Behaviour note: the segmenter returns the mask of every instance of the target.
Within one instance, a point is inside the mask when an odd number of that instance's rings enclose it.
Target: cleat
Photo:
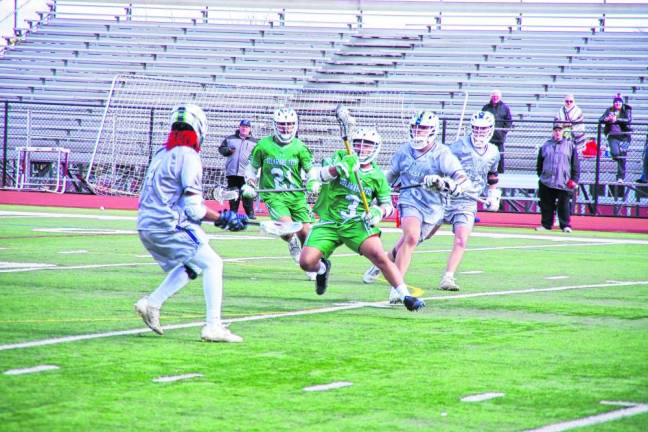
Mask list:
[[[239,343],[243,341],[241,337],[233,333],[227,328],[221,325],[215,326],[203,326],[201,333],[201,340],[208,342],[218,342]]]
[[[410,311],[417,311],[421,309],[426,306],[424,301],[421,300],[416,297],[410,296],[406,296],[403,298],[403,302],[406,308]]]
[[[301,247],[299,239],[296,235],[293,235],[290,240],[289,239],[288,246],[289,252],[295,263],[299,264],[299,259],[301,251]]]
[[[389,304],[393,305],[402,303],[402,300],[398,292],[395,288],[391,287],[389,297]]]
[[[363,283],[367,284],[371,284],[375,282],[380,274],[381,272],[379,268],[375,266],[371,266],[364,274],[362,279]]]
[[[142,297],[134,306],[135,311],[140,315],[146,325],[152,330],[159,335],[163,335],[164,333],[160,325],[159,316],[160,318],[160,308],[155,307],[151,305],[148,301],[148,297]]]
[[[327,288],[328,280],[331,267],[331,262],[323,257],[321,260],[324,264],[326,268],[325,274],[316,274],[316,293],[319,295],[323,295]]]
[[[305,272],[305,273],[307,277],[310,281],[316,281],[317,273],[315,272]]]
[[[458,291],[459,287],[456,283],[454,277],[445,275],[444,276],[441,281],[439,287],[440,290],[453,291]]]
[[[537,226],[539,227],[535,227],[535,231],[547,231],[548,229],[543,226]]]
[[[570,233],[572,232],[572,228],[570,227],[566,227],[561,230],[565,233]]]

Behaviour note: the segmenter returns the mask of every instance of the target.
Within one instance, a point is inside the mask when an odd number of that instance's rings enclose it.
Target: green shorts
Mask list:
[[[368,238],[375,235],[381,236],[381,232],[379,228],[375,227],[371,227],[359,220],[355,219],[343,223],[331,222],[319,222],[313,226],[308,236],[304,245],[315,248],[321,251],[325,258],[328,258],[336,248],[343,244],[359,254],[360,245]]]
[[[266,193],[261,196],[267,207],[269,212],[270,218],[275,221],[283,217],[288,216],[294,221],[306,223],[311,223],[315,221],[315,218],[304,194],[270,193]]]

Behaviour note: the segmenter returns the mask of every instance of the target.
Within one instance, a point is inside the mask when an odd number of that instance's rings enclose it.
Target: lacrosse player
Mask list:
[[[223,260],[210,248],[205,232],[200,228],[201,221],[209,221],[221,228],[235,231],[246,229],[247,217],[228,210],[217,212],[206,207],[202,195],[202,164],[199,154],[207,129],[207,118],[202,109],[192,103],[174,107],[171,114],[171,129],[165,147],[159,150],[151,161],[140,196],[137,224],[140,239],[145,247],[167,274],[166,278],[158,288],[148,296],[143,297],[134,305],[136,311],[153,331],[161,335],[163,331],[160,325],[160,308],[168,299],[199,274],[203,273],[203,286],[206,304],[206,324],[202,329],[201,338],[206,341],[219,342],[241,342],[242,338],[234,334],[221,323]]]
[[[410,121],[410,140],[399,148],[392,158],[390,167],[386,174],[390,183],[400,182],[401,189],[398,201],[398,209],[401,219],[402,234],[394,248],[387,253],[388,258],[395,263],[402,274],[406,274],[411,261],[413,251],[418,244],[435,233],[443,222],[445,197],[442,195],[442,191],[458,195],[471,185],[459,161],[452,153],[448,147],[436,143],[437,134],[439,129],[439,119],[432,111],[422,110],[414,114]],[[373,283],[381,272],[376,266],[372,266],[363,276],[363,283]],[[390,294],[390,303],[396,303],[400,300],[393,289]]]
[[[337,247],[343,244],[367,258],[381,270],[386,280],[394,287],[400,299],[410,311],[415,311],[425,306],[424,302],[410,295],[401,273],[395,265],[386,258],[380,238],[379,222],[393,212],[391,201],[391,190],[384,174],[374,162],[381,148],[381,137],[374,128],[358,127],[353,130],[351,137],[354,154],[349,155],[343,150],[336,151],[330,160],[324,161],[322,168],[318,170],[317,176],[322,185],[320,194],[314,208],[320,219],[310,232],[300,256],[300,265],[303,270],[317,273],[316,282],[316,293],[321,296],[326,291],[331,264],[328,258]],[[375,198],[376,204],[371,206],[368,212],[359,212],[358,208],[362,205],[361,189],[371,203]]]
[[[472,186],[464,191],[475,197],[486,191],[488,203],[483,208],[488,211],[497,211],[500,205],[501,191],[497,188],[498,178],[498,173],[497,169],[500,158],[498,147],[490,142],[495,129],[495,118],[490,112],[481,111],[474,114],[471,119],[471,134],[463,137],[450,145],[450,150],[459,160],[470,180]],[[446,270],[439,285],[440,290],[458,291],[459,287],[455,281],[454,274],[463,257],[467,243],[473,227],[477,210],[476,201],[463,194],[456,195],[452,194],[446,205],[445,222],[452,224],[454,236],[453,248],[448,259]]]
[[[302,229],[296,233],[281,237],[288,242],[290,254],[295,262],[298,263],[302,245],[305,241],[314,218],[307,201],[306,193],[302,191],[289,191],[305,187],[301,176],[302,170],[309,174],[313,168],[313,155],[303,142],[296,137],[298,126],[298,118],[294,109],[284,107],[273,111],[273,134],[262,138],[253,149],[246,174],[246,183],[241,189],[243,197],[252,198],[257,196],[257,185],[262,189],[275,189],[275,192],[261,192],[261,198],[266,204],[272,220],[287,223],[295,221],[304,223]],[[307,190],[316,194],[319,190],[319,182],[308,182]],[[307,274],[310,280],[315,280],[315,274]],[[282,192],[282,188],[288,191]]]

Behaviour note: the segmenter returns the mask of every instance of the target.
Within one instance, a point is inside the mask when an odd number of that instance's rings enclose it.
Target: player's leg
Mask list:
[[[422,220],[415,216],[407,216],[401,219],[401,227],[402,231],[401,240],[399,241],[400,247],[397,251],[395,263],[402,275],[405,275],[409,267],[413,252],[420,240]]]
[[[303,226],[293,237],[289,242],[289,247],[291,251],[291,255],[299,263],[299,256],[296,251],[300,252],[308,237],[312,227],[311,223],[315,220],[311,209],[304,194],[291,202],[289,206],[290,214],[293,221],[302,222]],[[307,277],[311,280],[316,280],[316,273],[312,272],[306,272]],[[294,252],[297,255],[293,255]]]
[[[316,224],[312,229],[304,245],[300,258],[300,266],[305,271],[316,275],[315,282],[316,293],[321,296],[326,291],[331,267],[331,263],[328,258],[332,253],[341,243],[338,232],[337,224],[330,223],[328,224]]]
[[[453,243],[453,247],[448,259],[445,273],[442,278],[439,289],[453,291],[460,290],[456,282],[454,276],[457,269],[463,258],[470,234],[471,234],[474,223],[474,214],[462,213],[453,216],[452,220],[454,236]]]

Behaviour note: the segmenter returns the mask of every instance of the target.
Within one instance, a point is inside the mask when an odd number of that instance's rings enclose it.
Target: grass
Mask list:
[[[419,247],[407,277],[410,287],[422,290],[429,306],[419,313],[409,313],[401,306],[387,309],[366,307],[315,314],[237,322],[237,317],[320,308],[351,301],[384,302],[388,292],[385,282],[365,286],[359,281],[368,262],[341,247],[334,256],[329,292],[320,297],[291,260],[281,240],[261,237],[253,231],[233,234],[207,227],[213,248],[226,260],[223,318],[236,320],[230,328],[245,338],[244,344],[208,344],[199,342],[199,322],[204,318],[204,303],[200,281],[193,282],[167,302],[162,312],[163,324],[197,323],[192,327],[167,331],[163,338],[150,332],[29,348],[0,350],[0,371],[51,363],[61,369],[28,375],[0,375],[0,422],[3,431],[130,430],[350,431],[475,430],[518,431],[620,409],[599,403],[604,399],[648,403],[648,237],[637,235],[581,232],[541,235],[525,230],[477,227],[460,270],[483,273],[458,275],[462,295],[573,286],[580,289],[462,298],[436,289],[451,243],[450,235],[439,235]],[[55,213],[134,217],[130,212],[0,206],[0,210],[49,212],[49,217],[3,217],[0,227],[0,262],[54,264],[57,270],[0,272],[0,345],[65,336],[143,328],[131,305],[161,282],[163,274],[139,243],[132,220],[58,218]],[[642,431],[648,429],[648,412],[589,427],[596,431]],[[91,234],[38,231],[34,228],[125,230],[125,234]],[[303,387],[339,381],[353,382],[352,386],[324,392],[304,392]],[[462,396],[499,391],[505,396],[478,403],[460,402]],[[155,377],[199,372],[203,377],[169,383],[153,383]],[[386,248],[396,243],[396,233],[382,235]],[[545,279],[552,276],[568,276],[558,280]]]

